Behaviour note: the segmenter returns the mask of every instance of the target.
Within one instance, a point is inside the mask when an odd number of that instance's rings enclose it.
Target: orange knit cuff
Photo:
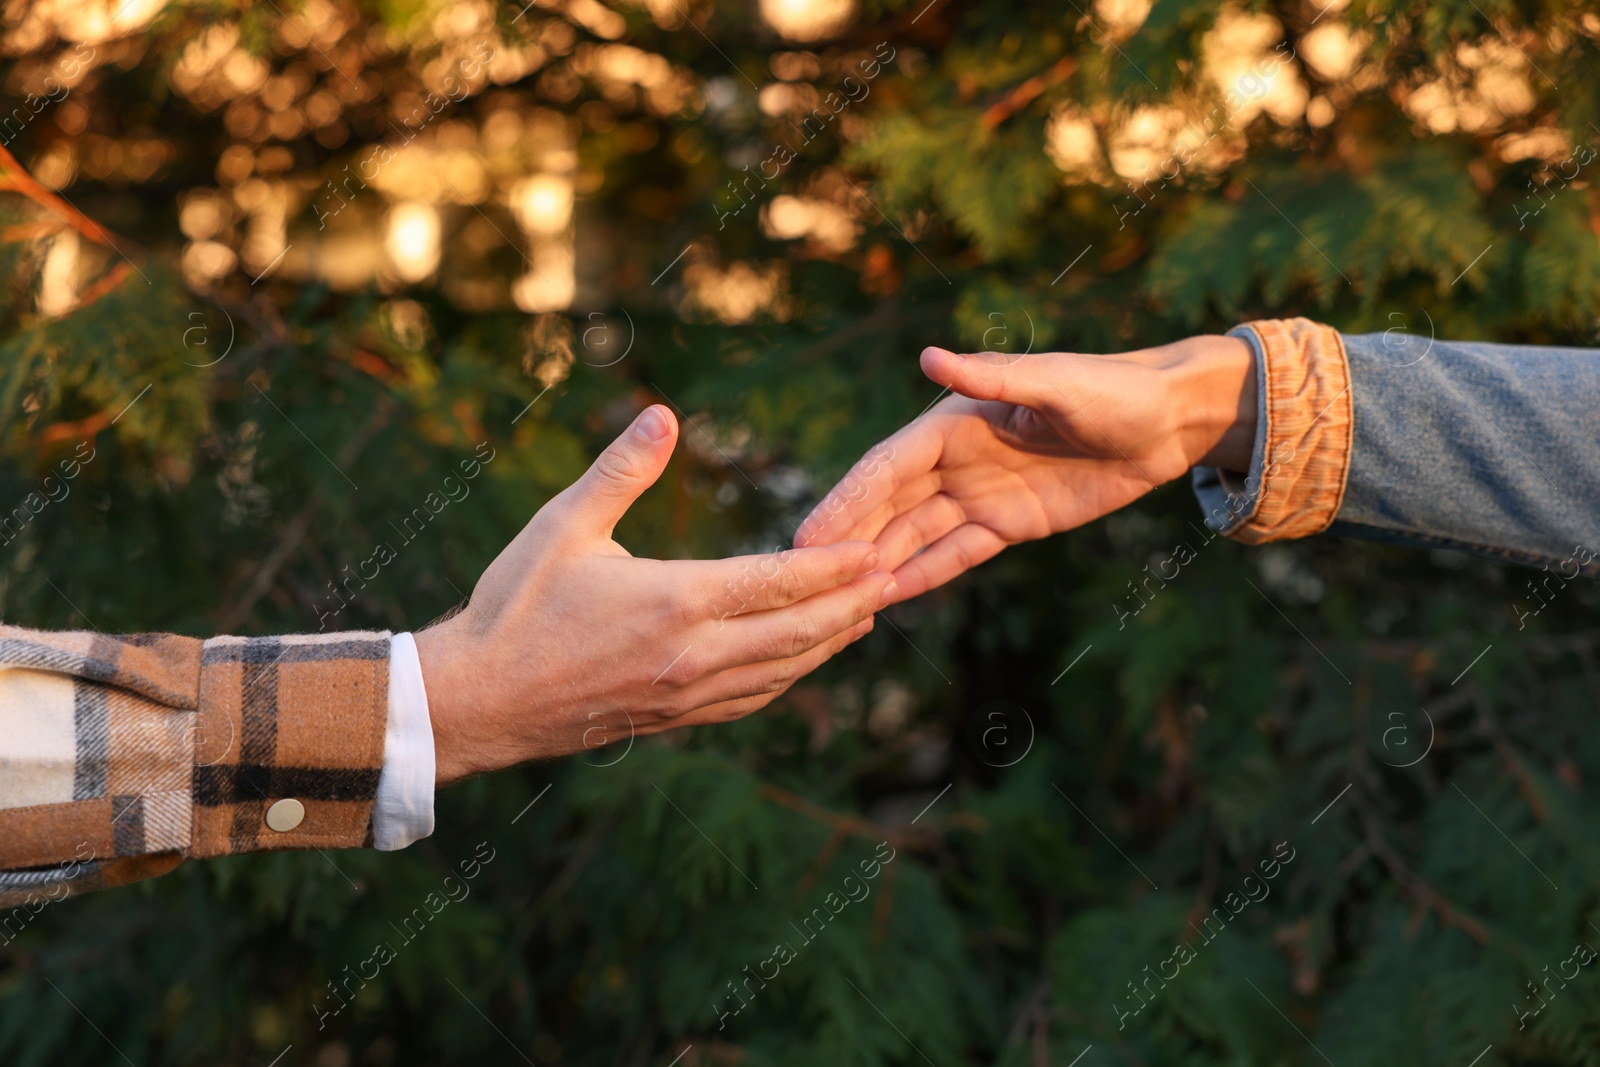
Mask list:
[[[1253,544],[1308,536],[1321,532],[1333,522],[1342,502],[1350,463],[1353,422],[1353,400],[1348,362],[1340,334],[1335,329],[1301,318],[1282,320],[1260,320],[1243,325],[1256,337],[1264,357],[1265,447],[1261,468],[1255,473],[1260,485],[1256,506],[1249,520],[1228,533],[1234,540]]]

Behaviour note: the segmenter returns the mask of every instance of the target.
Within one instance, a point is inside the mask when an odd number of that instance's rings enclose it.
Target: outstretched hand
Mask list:
[[[1019,357],[990,353],[964,355],[929,347],[920,358],[925,375],[954,393],[872,450],[821,501],[796,533],[796,547],[817,547],[871,539],[899,588],[890,602],[915,597],[995,555],[1007,546],[1074,528],[1115,510],[1204,461],[1235,471],[1248,466],[1255,421],[1255,364],[1246,343],[1233,338],[1199,337],[1158,348],[1111,356],[1052,353]]]
[[[880,552],[864,540],[838,539],[826,546],[714,561],[665,561],[635,558],[611,537],[616,522],[666,468],[677,437],[676,419],[658,404],[644,411],[580,479],[542,507],[485,571],[462,612],[415,635],[434,729],[438,783],[540,757],[556,756],[681,726],[736,719],[764,706],[841,649],[871,630],[873,612],[894,596],[891,576],[875,568]]]

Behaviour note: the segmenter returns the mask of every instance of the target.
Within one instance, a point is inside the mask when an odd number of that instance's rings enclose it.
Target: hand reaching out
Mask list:
[[[672,453],[678,426],[669,410],[658,405],[645,410],[580,479],[541,509],[483,573],[464,611],[415,635],[434,729],[438,783],[536,758],[566,754],[612,740],[689,725],[733,720],[764,706],[839,650],[871,630],[873,613],[893,596],[893,582],[885,571],[873,571],[880,552],[868,543],[840,538],[826,546],[716,561],[665,561],[634,558],[612,538],[612,530],[630,505],[661,475]]]
[[[1255,359],[1243,341],[1222,337],[1199,337],[1158,348],[1111,356],[1054,353],[1014,357],[991,353],[964,356],[934,347],[922,352],[922,368],[929,378],[958,394],[943,400],[867,454],[816,507],[795,536],[796,547],[829,546],[853,540],[873,540],[899,588],[890,602],[913,597],[952,578],[1014,544],[1074,528],[1115,510],[1202,462],[1238,471],[1247,467],[1255,434]]]

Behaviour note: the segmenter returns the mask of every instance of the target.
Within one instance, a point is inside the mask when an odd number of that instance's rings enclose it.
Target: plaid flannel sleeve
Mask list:
[[[111,636],[84,632],[44,632],[0,625],[0,907],[14,907],[163,874],[185,859],[272,849],[359,847],[370,842],[372,811],[384,756],[390,641],[386,631],[199,640],[168,634]]]

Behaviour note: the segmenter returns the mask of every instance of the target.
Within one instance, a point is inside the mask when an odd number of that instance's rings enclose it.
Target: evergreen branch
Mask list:
[[[77,421],[54,423],[44,428],[40,435],[41,444],[48,445],[60,441],[91,438],[109,426],[117,409],[114,405]]]
[[[884,827],[863,817],[836,813],[799,795],[769,783],[762,783],[759,789],[761,795],[831,829],[838,834],[858,837],[876,842],[885,841],[897,847],[932,847],[942,840],[942,836],[935,830],[895,830]]]
[[[0,174],[4,175],[0,186],[19,193],[63,220],[79,233],[98,244],[117,249],[117,245],[111,233],[60,197],[47,189],[30,174],[4,146],[0,144]]]
[[[1596,665],[1593,650],[1585,649],[1576,655],[1585,684],[1595,705],[1600,707],[1600,668]]]
[[[1192,928],[1210,909],[1206,905],[1211,901],[1218,882],[1218,845],[1214,818],[1208,817],[1205,823],[1200,879],[1197,885],[1195,899],[1187,916]],[[1187,944],[1191,938],[1186,930],[1182,936],[1183,943]]]
[[[383,358],[358,346],[349,350],[344,359],[350,366],[367,374],[386,386],[392,387],[397,384],[404,384],[406,380],[405,374]]]
[[[286,526],[278,542],[261,563],[245,592],[235,604],[222,613],[219,627],[224,632],[231,632],[248,619],[256,604],[271,588],[283,566],[304,541],[309,531],[312,518],[325,502],[325,493],[319,485],[311,494],[307,502]],[[341,470],[354,462],[366,445],[386,424],[397,402],[386,393],[378,401],[370,418],[346,443],[335,459],[335,465]]]
[[[118,287],[132,273],[132,264],[125,259],[115,265],[104,275],[80,294],[75,310],[80,310],[94,303]]]
[[[1480,725],[1504,762],[1535,819],[1541,823],[1547,821],[1548,809],[1525,762],[1516,752],[1503,731],[1487,697],[1476,685],[1472,684],[1471,692],[1472,702],[1478,712]]]
[[[810,868],[797,886],[796,893],[799,897],[806,895],[830,865],[847,835],[836,828],[829,836],[815,858]]]
[[[1435,911],[1444,925],[1458,927],[1480,944],[1487,944],[1490,936],[1485,927],[1469,914],[1453,904],[1419,875],[1413,871],[1383,837],[1374,815],[1358,788],[1354,800],[1362,818],[1368,848],[1422,907]]]
[[[1561,634],[1528,634],[1521,639],[1522,646],[1547,654],[1582,654],[1600,646],[1600,629]],[[1359,642],[1361,647],[1392,661],[1402,661],[1417,654],[1433,652],[1440,642],[1423,639],[1382,639]],[[1330,642],[1336,648],[1347,647],[1337,642]]]
[[[792,367],[799,367],[829,356],[853,342],[880,332],[887,332],[897,326],[918,320],[902,313],[897,301],[885,300],[867,316],[858,318],[849,324],[826,333],[820,339],[797,350],[788,356],[787,362]],[[933,322],[943,317],[942,309],[939,316],[928,316],[924,321]]]
[[[998,101],[986,109],[978,121],[979,129],[988,135],[999,125],[1023,109],[1045,91],[1063,81],[1074,73],[1077,65],[1075,57],[1069,55],[1063,57],[1046,70],[1025,80],[1005,92]]]
[[[560,898],[568,891],[597,852],[602,843],[619,821],[618,815],[613,812],[601,819],[589,832],[583,842],[545,889],[530,905],[517,942],[523,943]]]
[[[1041,1027],[1047,1032],[1050,1015],[1049,1001],[1053,985],[1051,977],[1047,973],[1042,975],[1016,1015],[1005,1039],[1005,1047],[1010,1048],[1020,1044],[1030,1024],[1034,1027],[1036,1063],[1048,1064],[1048,1056],[1040,1060],[1038,1041]]]
[[[893,891],[896,883],[898,868],[892,865],[884,868],[884,879],[874,908],[872,942],[874,946],[881,945],[886,935],[888,920],[893,898]]]
[[[60,223],[54,220],[40,219],[0,228],[0,243],[10,243],[37,239],[57,233],[62,228]]]

